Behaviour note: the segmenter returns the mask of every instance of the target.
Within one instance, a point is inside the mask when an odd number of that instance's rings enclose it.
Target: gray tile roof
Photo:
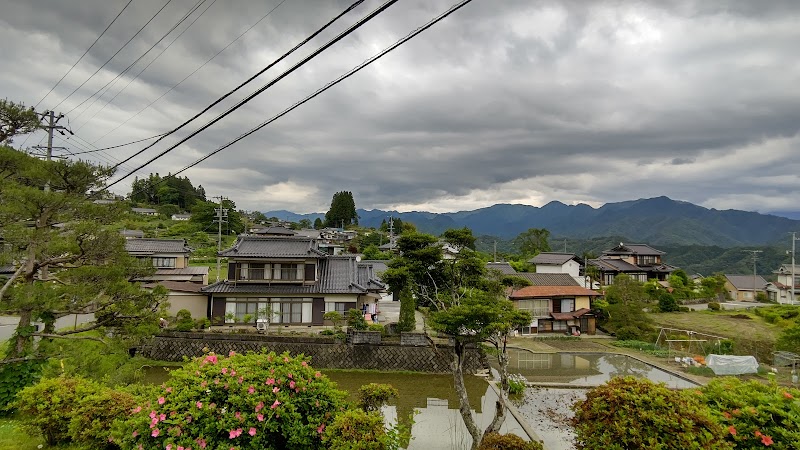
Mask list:
[[[189,266],[191,267],[179,268],[159,268],[155,271],[157,275],[207,275],[209,272],[209,266]]]
[[[534,286],[580,286],[571,275],[564,273],[516,273],[515,276],[529,280]]]
[[[596,266],[604,271],[615,271],[626,272],[645,271],[640,267],[629,263],[623,260],[614,258],[599,258],[597,259],[591,259],[587,261],[587,264]]]
[[[151,282],[142,284],[142,287],[146,288],[151,289],[158,285],[162,285],[170,291],[181,292],[201,293],[203,286],[197,283],[180,281],[160,281],[156,282]]]
[[[120,231],[120,235],[127,237],[142,238],[146,235],[145,234],[142,230],[132,230],[124,229]]]
[[[535,256],[535,257],[528,261],[529,262],[536,265],[538,264],[549,265],[562,265],[573,258],[577,260],[577,256],[573,253],[546,252],[542,252]]]
[[[130,239],[125,241],[125,246],[127,251],[132,254],[141,255],[149,255],[159,253],[190,253],[192,250],[188,247],[183,239],[160,239],[141,238],[137,239]]]
[[[655,249],[646,244],[628,244],[620,243],[618,246],[602,253],[612,255],[625,254],[650,255],[664,255],[665,252]]]
[[[133,208],[131,209],[133,212],[140,213],[151,213],[149,214],[157,213],[157,211],[156,209],[148,208]]]
[[[515,274],[517,273],[515,269],[507,262],[489,262],[485,265],[487,269],[495,270],[499,270],[502,274],[506,275]]]
[[[271,227],[266,227],[255,230],[252,234],[261,235],[276,235],[293,236],[297,234],[296,232],[290,229],[280,226],[269,226]]]
[[[325,256],[323,253],[317,250],[315,240],[304,237],[280,237],[258,236],[242,235],[237,241],[232,248],[221,251],[219,255],[224,257],[243,258],[249,257],[260,258],[304,258]]]
[[[370,291],[382,291],[387,288],[377,278],[372,264],[356,261],[355,256],[329,256],[319,260],[318,282],[311,285],[298,285],[271,283],[233,283],[226,281],[213,284],[204,288],[202,292],[213,293],[238,294],[311,295],[326,294],[364,294]]]
[[[388,267],[389,260],[362,260],[360,264],[367,264],[372,266],[372,270],[375,278],[379,280],[382,273],[386,271]]]
[[[764,278],[759,275],[755,277],[752,275],[730,275],[726,274],[725,276],[728,281],[738,290],[753,290],[754,281],[755,279],[756,290],[763,290],[767,282]]]

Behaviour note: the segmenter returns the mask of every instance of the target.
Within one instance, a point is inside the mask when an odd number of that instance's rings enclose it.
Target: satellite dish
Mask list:
[[[361,259],[361,255],[357,255],[355,259],[357,261],[355,262],[360,262],[362,258]]]

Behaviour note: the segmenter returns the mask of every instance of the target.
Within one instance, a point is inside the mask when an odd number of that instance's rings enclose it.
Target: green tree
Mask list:
[[[450,229],[445,231],[442,236],[447,242],[459,248],[467,248],[475,251],[475,243],[476,239],[469,228],[465,227],[460,229]]]
[[[461,415],[468,430],[473,439],[473,449],[478,449],[484,434],[498,431],[505,418],[505,404],[508,386],[505,376],[508,359],[505,345],[508,335],[516,328],[530,322],[530,314],[514,309],[510,301],[504,298],[501,284],[485,276],[485,264],[476,252],[470,249],[471,232],[462,229],[445,232],[444,239],[447,243],[462,248],[454,259],[442,260],[442,249],[436,237],[418,233],[408,233],[401,236],[397,244],[402,255],[391,262],[382,277],[397,293],[408,287],[419,303],[431,307],[430,322],[433,329],[451,336],[454,342],[453,360],[451,366],[454,377],[454,387],[459,398]],[[479,429],[470,410],[468,395],[464,385],[463,366],[468,346],[487,341],[496,347],[501,369],[501,379],[502,393],[499,397],[494,419],[484,432]]]
[[[304,218],[305,219],[301,219],[298,223],[301,229],[308,229],[312,227],[312,223],[310,219]]]
[[[416,301],[414,298],[410,288],[406,285],[399,293],[400,303],[400,312],[397,327],[398,331],[403,332],[409,332],[414,330],[416,326],[416,320],[415,316],[416,306]]]
[[[39,118],[33,108],[25,108],[24,104],[20,103],[15,103],[6,99],[0,99],[0,145],[10,144],[14,136],[31,133],[41,127]]]
[[[314,221],[313,226],[314,229],[318,230],[324,228],[324,224],[321,218],[317,217]]]
[[[514,244],[522,254],[528,258],[535,256],[542,252],[547,252],[551,251],[549,243],[550,233],[548,229],[531,228],[526,231],[519,234],[514,240]]]
[[[609,331],[616,334],[619,339],[646,339],[648,335],[654,331],[652,319],[650,319],[644,311],[644,301],[646,297],[642,283],[625,274],[621,274],[614,278],[614,283],[606,288],[606,294],[607,307],[603,308],[604,318],[601,322],[603,327]]]
[[[348,191],[341,191],[334,194],[329,211],[325,215],[325,226],[330,227],[340,227],[352,224],[358,225],[358,217],[352,193]]]
[[[190,222],[196,224],[202,230],[216,230],[218,226],[216,222],[217,218],[217,208],[219,208],[219,204],[214,202],[202,201],[196,203],[191,211],[192,216]],[[227,221],[222,223],[222,229],[225,234],[239,234],[244,232],[245,228],[241,212],[237,211],[235,203],[229,199],[225,199],[222,204],[222,208],[227,209]]]

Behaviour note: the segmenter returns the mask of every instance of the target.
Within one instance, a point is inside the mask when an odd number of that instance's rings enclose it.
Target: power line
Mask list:
[[[96,143],[118,129],[150,107],[170,92],[176,88],[201,69],[245,35],[274,11],[283,4],[287,0],[281,0],[278,4],[271,9],[237,37],[217,52],[211,57],[181,80],[137,112],[99,138],[92,142]]]
[[[275,121],[339,83],[363,69],[429,28],[463,7],[473,0],[463,0],[451,6],[448,10],[447,10],[424,25],[414,30],[404,37],[382,51],[374,55],[349,71],[323,86],[313,93],[302,100],[297,102],[285,110],[226,144],[222,146],[205,156],[186,166],[182,169],[163,178],[161,182],[170,177],[174,177],[182,173],[257,131]],[[112,185],[109,185],[99,191],[99,193],[107,189]],[[140,167],[135,170],[142,169]]]
[[[191,15],[206,0],[199,0],[188,12],[184,14],[182,18],[169,29],[166,33],[130,64],[113,78],[87,98],[67,112],[69,114],[91,99],[95,98],[76,118],[76,120],[95,104],[103,95],[110,90],[117,81],[135,65],[141,60],[160,43]],[[101,94],[99,96],[95,97],[97,94]]]
[[[101,70],[121,51],[137,36],[151,23],[166,7],[172,0],[167,0],[167,2],[124,44],[91,75],[70,93],[59,102],[53,109],[55,109],[74,94]]]
[[[79,155],[83,153],[89,153],[107,150],[118,148],[138,143],[153,139],[164,135],[162,134],[156,135],[141,139],[126,143],[107,147],[101,148],[96,148],[95,150],[91,150],[84,152],[74,153],[74,155]],[[90,142],[90,143],[94,148],[94,142]]]
[[[129,0],[114,18],[88,48],[69,69],[43,97],[38,101],[34,107],[35,108],[51,93],[54,91],[54,90],[76,66],[88,53],[97,43],[100,39],[116,21],[132,2],[134,0]]]
[[[390,0],[374,11],[321,47],[261,88],[232,107],[193,133],[146,163],[140,168],[165,154],[184,142],[212,125],[271,86],[284,77],[359,27],[396,2],[398,0]],[[166,133],[152,143],[122,161],[124,163],[129,161],[155,145],[166,137],[176,132],[187,125],[268,70],[280,62],[323,31],[336,21],[361,4],[365,0],[358,0],[305,39],[235,88],[216,100],[201,111],[172,130]],[[132,174],[130,173],[115,182],[115,184]]]
[[[215,4],[217,0],[212,0],[201,13],[196,16],[184,29],[151,60],[147,64],[147,65],[128,81],[128,83],[123,87],[88,119],[76,129],[79,130],[92,121],[105,107],[114,102],[115,99],[124,91],[165,52],[190,28]],[[201,0],[193,10],[189,12],[185,18],[181,22],[199,9],[207,0]],[[113,86],[113,83],[106,91],[106,92],[110,91]],[[84,114],[91,106],[91,105],[84,110]],[[106,93],[102,93],[98,98],[99,99]],[[83,114],[82,112],[78,117]]]

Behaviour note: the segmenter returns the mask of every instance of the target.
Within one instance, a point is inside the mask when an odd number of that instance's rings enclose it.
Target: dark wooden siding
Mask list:
[[[308,281],[315,281],[315,264],[311,263],[306,263],[305,266],[305,280]]]
[[[324,298],[313,298],[312,305],[312,325],[323,325],[324,321],[323,319],[325,307]]]
[[[232,262],[228,264],[228,278],[226,278],[230,281],[235,281],[236,279],[236,268],[237,264]]]
[[[212,321],[214,317],[224,318],[225,314],[225,307],[226,299],[223,297],[213,297],[213,300],[211,313]]]

